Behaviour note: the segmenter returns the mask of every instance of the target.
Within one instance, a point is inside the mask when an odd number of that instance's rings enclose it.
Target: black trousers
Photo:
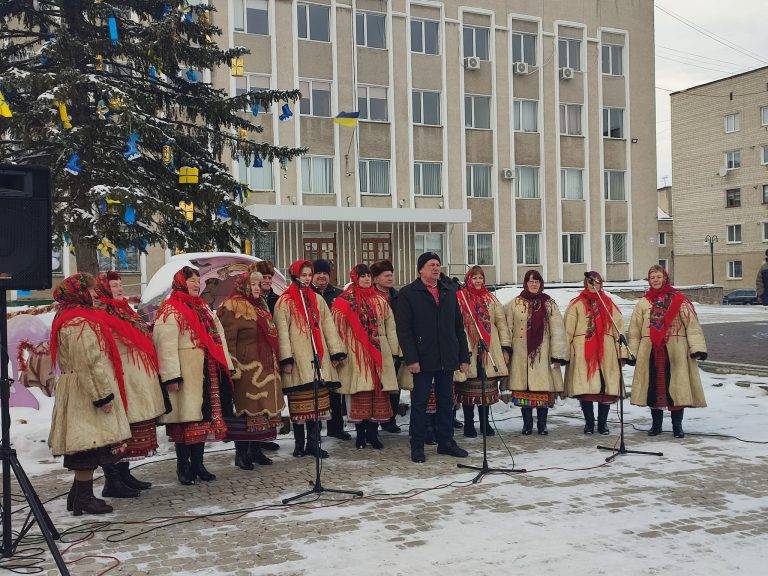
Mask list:
[[[414,386],[411,396],[410,429],[412,447],[423,447],[426,435],[426,408],[431,388],[434,383],[437,402],[436,427],[435,434],[439,446],[449,446],[453,440],[453,371],[432,371],[430,372],[422,372],[413,375]]]
[[[337,435],[342,433],[344,428],[343,413],[343,396],[335,392],[329,392],[330,398],[331,418],[327,423],[327,431],[329,435]]]

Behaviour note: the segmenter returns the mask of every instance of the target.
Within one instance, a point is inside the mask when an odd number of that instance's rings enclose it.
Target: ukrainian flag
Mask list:
[[[358,123],[360,112],[340,112],[334,119],[334,123],[338,125],[350,127],[356,127]]]

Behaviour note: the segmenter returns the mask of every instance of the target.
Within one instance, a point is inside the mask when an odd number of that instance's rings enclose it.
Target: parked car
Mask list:
[[[756,290],[748,289],[739,289],[731,292],[724,296],[722,302],[725,305],[741,305],[758,304],[758,300]]]

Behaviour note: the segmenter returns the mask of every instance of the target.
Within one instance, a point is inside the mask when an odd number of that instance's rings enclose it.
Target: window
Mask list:
[[[362,120],[366,120],[386,122],[388,119],[387,87],[371,86],[359,86],[357,91],[359,118]]]
[[[252,34],[269,35],[268,0],[234,0],[233,6],[234,18],[234,30],[240,32],[244,32]]]
[[[414,194],[418,196],[442,196],[441,164],[432,162],[414,162]]]
[[[524,62],[532,66],[536,66],[536,42],[537,38],[535,34],[521,33],[516,32],[512,34],[513,62]]]
[[[571,135],[582,135],[581,119],[582,113],[582,108],[581,104],[559,104],[560,124],[560,134]]]
[[[625,171],[614,171],[606,170],[604,173],[604,197],[606,200],[619,201],[626,201],[625,180]]]
[[[666,259],[659,259],[658,261],[659,265],[665,270],[668,271],[668,260]]]
[[[534,166],[516,166],[515,171],[515,198],[539,198],[539,168]]]
[[[441,261],[444,261],[444,234],[440,233],[415,233],[415,249],[417,256],[425,252],[434,252],[440,256]]]
[[[559,68],[571,68],[578,71],[581,70],[580,63],[580,55],[581,41],[577,39],[570,39],[560,38],[558,41],[558,58]]]
[[[768,125],[768,106],[764,106],[760,108],[761,120],[761,125],[764,126]]]
[[[390,195],[390,160],[362,159],[359,162],[359,170],[360,190],[361,194],[382,195]]]
[[[467,26],[463,26],[463,45],[464,57],[470,57],[474,56],[482,60],[489,60],[490,32],[489,28],[483,27]]]
[[[411,52],[435,55],[440,54],[439,35],[439,22],[428,20],[411,20]]]
[[[736,132],[740,130],[740,113],[733,113],[725,116],[724,120],[725,126],[725,132],[728,133]]]
[[[328,6],[315,4],[297,3],[297,14],[298,34],[299,38],[309,40],[328,42],[330,41],[330,10]]]
[[[606,241],[606,262],[611,263],[627,263],[627,258],[626,248],[627,234],[625,233],[611,233],[605,235]]]
[[[513,103],[514,127],[514,131],[531,132],[538,132],[538,101],[534,100],[527,100],[515,99]]]
[[[333,160],[331,157],[309,156],[304,156],[301,160],[302,182],[302,193],[311,194],[334,194],[333,175]]]
[[[120,249],[116,250],[113,256],[103,256],[100,252],[96,253],[100,272],[105,272],[111,270],[128,273],[136,273],[140,272],[140,262],[139,251],[135,246],[130,248]]]
[[[623,75],[623,64],[622,60],[623,54],[623,46],[617,45],[604,44],[602,47],[602,73],[610,75],[619,76]]]
[[[468,95],[464,97],[465,103],[465,126],[469,128],[490,129],[490,114],[491,100],[490,96]]]
[[[741,224],[735,224],[733,225],[727,225],[727,241],[730,245],[730,243],[742,243],[742,228]]]
[[[440,97],[440,92],[422,91],[414,90],[412,93],[413,117],[413,122],[416,124],[433,125],[438,126],[441,124]]]
[[[763,222],[762,225],[762,241],[764,242],[768,242],[768,222]]]
[[[768,146],[762,146],[761,149],[761,159],[760,163],[763,165],[768,165]]]
[[[583,199],[583,173],[582,169],[574,168],[561,168],[561,197],[565,199],[572,199],[579,200]]]
[[[768,184],[764,184],[762,187],[762,203],[764,204],[768,204]]]
[[[562,234],[562,244],[563,262],[565,263],[580,264],[584,262],[583,257],[583,234],[580,233]]]
[[[659,247],[663,247],[667,245],[667,232],[659,232]]]
[[[59,248],[59,249],[54,248],[52,251],[52,273],[55,275],[63,275],[64,271],[63,266],[63,250],[69,249],[65,246],[63,249]]]
[[[274,231],[260,231],[253,240],[252,245],[253,255],[261,259],[276,263],[277,259],[276,246],[277,233]]]
[[[266,75],[245,73],[242,77],[235,77],[235,93],[237,97],[248,92],[257,92],[271,89],[270,88],[270,76]],[[246,111],[250,111],[250,107],[246,107]]]
[[[517,264],[532,265],[536,265],[540,264],[540,259],[539,240],[540,236],[537,232],[532,234],[516,234],[516,260]]]
[[[331,83],[327,81],[313,80],[301,80],[300,83],[301,98],[300,103],[300,114],[312,116],[327,117],[331,117]]]
[[[610,138],[624,138],[623,121],[623,116],[624,110],[620,108],[603,108],[603,136]]]
[[[274,190],[272,164],[267,160],[262,161],[262,167],[249,166],[241,159],[238,163],[238,179],[241,184],[246,184],[250,190],[263,191],[269,191]]]
[[[472,233],[467,235],[467,257],[469,265],[493,265],[493,235],[489,233]]]
[[[490,198],[492,195],[492,182],[491,177],[492,169],[492,165],[474,164],[470,164],[466,166],[466,192],[468,197],[485,198]]]
[[[728,279],[734,280],[738,280],[742,279],[742,260],[736,260],[732,261],[727,261],[727,271]]]
[[[375,12],[356,12],[356,45],[381,49],[386,49],[386,14]]]
[[[741,150],[735,150],[731,151],[727,151],[725,154],[725,163],[728,170],[740,168],[741,166]]]
[[[735,207],[741,207],[741,201],[740,188],[726,190],[726,208]]]

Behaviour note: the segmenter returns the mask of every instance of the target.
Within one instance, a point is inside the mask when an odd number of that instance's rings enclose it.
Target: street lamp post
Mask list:
[[[705,235],[705,242],[709,244],[710,255],[711,269],[711,284],[715,284],[714,259],[714,243],[718,242],[718,238],[717,235]]]

